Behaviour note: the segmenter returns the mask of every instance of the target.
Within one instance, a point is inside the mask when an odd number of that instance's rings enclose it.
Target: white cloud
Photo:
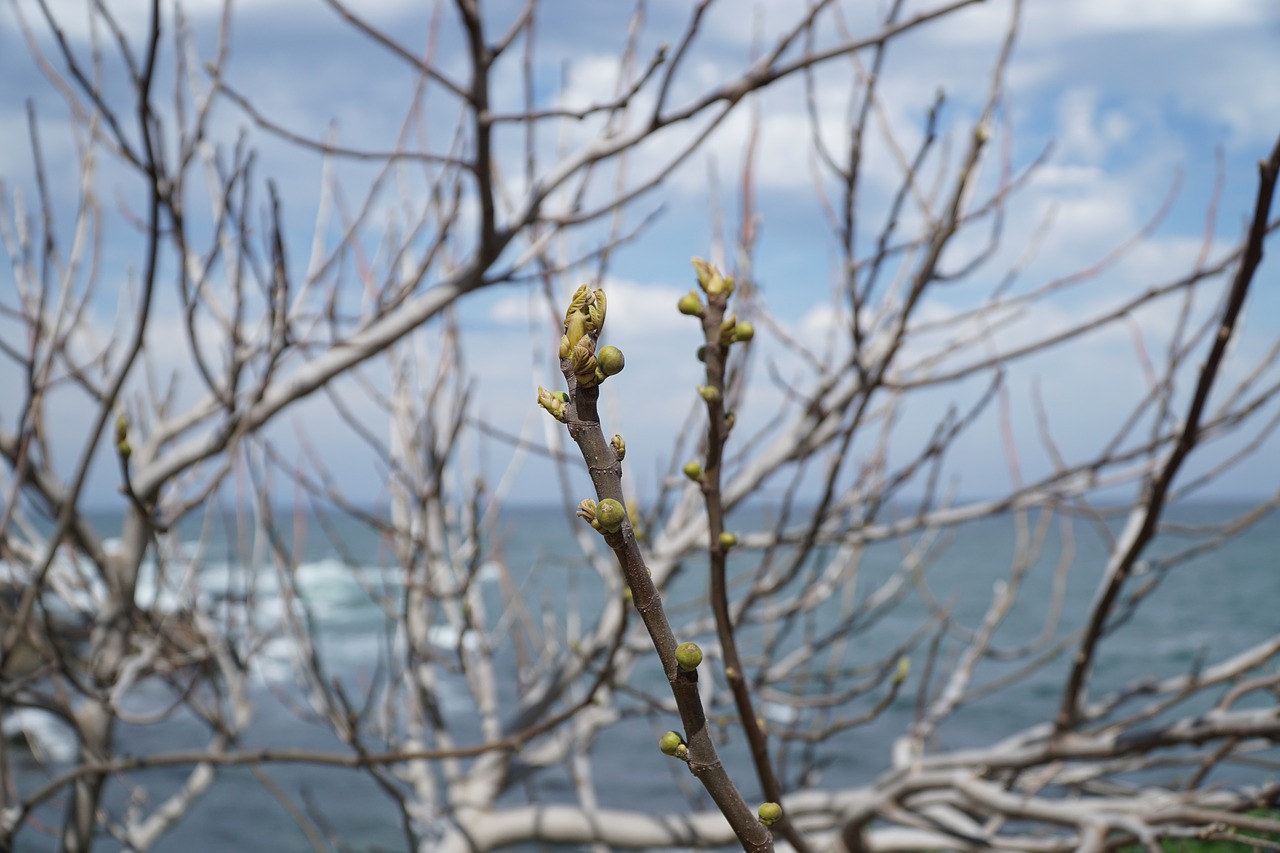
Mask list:
[[[1044,3],[1028,4],[1028,19],[1045,27],[1045,32],[1054,32],[1064,36],[1140,31],[1149,33],[1155,31],[1197,31],[1270,22],[1275,22],[1275,8],[1263,0],[1078,0],[1070,3]]]
[[[1027,287],[1091,264],[1137,230],[1163,197],[1175,164],[1188,163],[1189,184],[1203,168],[1219,134],[1227,137],[1228,187],[1222,206],[1224,229],[1234,228],[1252,182],[1257,141],[1274,135],[1280,88],[1263,84],[1271,67],[1280,13],[1267,1],[1030,0],[1009,79],[1008,113],[1014,122],[1012,166],[1022,166],[1049,138],[1058,140],[1054,158],[1009,209],[1002,249],[971,286],[947,285],[944,299],[921,306],[920,317],[942,317],[986,293],[1021,252],[1048,210],[1057,209],[1054,229],[1020,283]],[[697,325],[676,313],[688,246],[710,231],[707,158],[715,157],[726,219],[733,220],[751,115],[742,106],[651,200],[668,206],[664,243],[650,238],[619,251],[618,277],[605,282],[611,305],[606,339],[627,351],[628,371],[605,387],[633,447],[656,446],[676,431],[697,379]],[[769,300],[800,339],[822,346],[839,318],[825,301],[830,265],[837,254],[813,194],[809,120],[799,77],[766,94],[755,178],[764,225],[756,265]],[[359,61],[367,41],[355,36],[356,53],[320,50],[281,29],[273,51],[232,51],[231,81],[243,84],[274,120],[314,135],[338,119],[345,143],[385,149],[409,106],[410,81]],[[948,90],[941,144],[954,165],[975,107],[982,101],[1010,5],[991,1],[922,29],[891,48],[880,87],[883,115],[899,146],[911,154],[937,86]],[[485,410],[506,428],[518,430],[531,409],[531,385],[556,379],[550,355],[556,323],[537,297],[516,290],[476,297],[477,312],[463,318],[470,367],[481,380]],[[1129,253],[1097,286],[1033,311],[997,341],[1009,348],[1030,334],[1057,327],[1189,266],[1198,252],[1206,192],[1191,186],[1185,206],[1176,208],[1167,233]],[[538,27],[561,51],[539,53],[539,103],[579,107],[613,97],[617,82],[617,54],[582,36],[583,18],[566,4],[547,3]],[[739,3],[716,4],[669,97],[677,105],[746,68],[757,25],[769,40],[803,7],[789,0],[768,0],[759,21]],[[1060,395],[1064,428],[1091,434],[1089,401],[1120,405],[1135,386],[1131,377],[1095,387],[1110,363],[1132,368],[1132,337],[1119,326],[1060,362],[1048,357],[1035,365]],[[263,174],[274,176],[286,191],[286,213],[311,217],[319,160],[254,135]],[[842,58],[817,74],[820,136],[837,153],[843,152],[857,63]],[[866,147],[860,201],[864,234],[874,227],[901,172],[895,156],[882,141],[878,117]],[[264,21],[307,13],[306,26],[343,32],[339,19],[312,0],[264,0],[236,7],[236,38],[266,40]],[[624,168],[633,185],[656,173],[699,128],[680,124],[633,154]],[[493,156],[510,200],[524,192],[523,128],[506,126]],[[452,99],[433,91],[420,125],[435,146],[453,144]],[[26,146],[18,87],[0,104],[5,163]],[[493,78],[495,109],[518,107],[522,100],[518,45]],[[551,121],[538,134],[544,168],[562,145],[570,150],[586,141],[596,124],[564,128]],[[690,12],[686,3],[657,3],[651,7],[649,41],[673,41]],[[361,4],[376,21],[424,21],[429,13],[410,0]],[[1175,317],[1164,306],[1140,314],[1143,334],[1156,349]],[[216,117],[213,142],[230,146],[244,117],[231,109]],[[985,245],[985,230],[964,234],[946,261],[956,265]],[[441,37],[440,62],[461,76],[465,66],[460,41]],[[358,208],[371,168],[351,166],[341,172],[350,181],[349,206]],[[185,7],[198,27],[213,22],[222,5],[212,0],[191,0]],[[850,27],[870,33],[877,4],[851,3]],[[130,27],[146,19],[144,0],[125,0],[111,6]],[[150,353],[163,364],[186,357],[181,342],[155,340]],[[616,172],[600,167],[586,206],[613,190]],[[394,188],[408,207],[426,196],[417,177]],[[48,121],[44,138],[68,152],[67,127]],[[567,89],[558,92],[560,63],[572,60]],[[1268,320],[1260,313],[1250,332],[1266,341]],[[988,187],[1000,164],[994,157],[982,174]],[[291,252],[296,270],[307,253],[304,244]],[[760,353],[774,352],[762,326]],[[576,186],[553,198],[567,206]],[[779,402],[766,387],[762,406]],[[904,227],[919,223],[919,213],[908,213]],[[642,99],[633,121],[648,112]],[[308,422],[326,430],[324,417]],[[834,27],[816,37],[834,39]]]
[[[647,284],[609,276],[604,282],[591,285],[604,288],[607,298],[606,336],[618,335],[648,337],[670,334],[687,328],[691,323],[676,310],[676,303],[688,289],[681,290],[663,283]],[[530,315],[530,299],[526,293],[511,293],[495,302],[489,312],[489,319],[502,325],[527,325]],[[569,294],[560,294],[562,302],[566,302]]]

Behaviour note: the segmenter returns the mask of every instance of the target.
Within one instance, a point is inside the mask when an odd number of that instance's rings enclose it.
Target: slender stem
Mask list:
[[[703,785],[731,826],[744,850],[759,853],[773,850],[772,837],[740,794],[721,761],[707,727],[704,707],[699,688],[697,670],[686,671],[680,668],[675,657],[677,642],[656,587],[650,576],[628,517],[617,532],[604,534],[605,541],[615,553],[632,594],[632,600],[646,627],[663,666],[680,714],[688,749],[689,769]],[[562,359],[561,367],[570,389],[567,423],[570,435],[580,449],[599,500],[612,499],[624,504],[621,462],[601,429],[598,411],[599,387],[584,388],[578,385],[569,359]]]
[[[707,448],[701,483],[708,519],[708,540],[710,571],[709,594],[724,665],[724,673],[748,742],[761,791],[766,801],[782,804],[783,792],[769,754],[768,739],[755,709],[739,652],[729,601],[727,580],[728,548],[720,541],[725,529],[721,482],[723,452],[729,431],[725,402],[726,365],[729,348],[721,339],[721,326],[725,318],[728,294],[710,298],[702,317],[705,341],[706,387],[718,389],[721,393],[708,395],[706,401],[708,420]],[[773,826],[798,852],[807,853],[811,849],[802,835],[788,819],[784,809],[782,819]]]

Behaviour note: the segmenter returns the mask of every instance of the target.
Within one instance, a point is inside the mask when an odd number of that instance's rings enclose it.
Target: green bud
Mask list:
[[[131,456],[132,450],[128,437],[129,422],[127,416],[122,412],[117,417],[115,425],[115,441],[117,450],[120,456],[126,460]]]
[[[542,387],[538,387],[537,401],[539,405],[545,409],[554,417],[561,422],[565,422],[567,418],[566,400]]]
[[[684,474],[691,480],[695,482],[701,482],[703,474],[703,470],[701,464],[696,461],[688,461],[682,468]]]
[[[621,350],[614,346],[606,346],[599,351],[596,356],[599,369],[607,376],[612,376],[621,372],[625,365],[625,359]]]
[[[726,551],[737,545],[738,541],[736,534],[726,531],[720,533],[719,538],[719,542],[722,549]]]
[[[619,461],[621,461],[625,458],[626,450],[625,442],[624,441],[620,434],[615,434],[611,441],[611,445]]]
[[[560,358],[569,358],[584,337],[590,337],[593,341],[599,337],[604,325],[607,304],[603,289],[592,290],[585,284],[580,286],[572,297],[565,315],[564,332],[560,347]]]
[[[732,277],[723,276],[715,266],[700,258],[693,258],[692,263],[696,272],[699,285],[709,297],[715,298],[721,295],[727,296],[732,293],[734,285]]]
[[[678,647],[676,651],[676,659],[680,668],[685,671],[695,671],[703,659],[703,654],[701,649],[696,643],[690,642],[685,642]]]
[[[908,676],[910,668],[910,660],[905,655],[899,659],[895,673],[893,677],[893,682],[894,686],[898,686],[904,682]]]
[[[721,400],[721,392],[719,388],[714,386],[698,386],[697,391],[707,402],[713,403]]]
[[[588,304],[588,317],[586,325],[588,333],[594,337],[598,338],[602,332],[607,308],[607,300],[603,289],[598,288],[591,293],[593,298]]]
[[[761,823],[767,827],[772,825],[782,818],[782,808],[778,803],[772,802],[764,802],[758,809],[758,815]]]
[[[597,519],[597,506],[595,501],[590,499],[584,499],[579,505],[575,514],[589,523],[596,529],[601,529]]]
[[[579,287],[574,294],[567,309],[564,322],[564,338],[561,344],[561,358],[567,358],[579,341],[587,332],[586,325],[589,315],[588,301],[592,298],[588,286],[584,284]]]
[[[751,340],[754,335],[754,327],[749,321],[741,321],[736,324],[733,338],[735,342],[746,342]]]
[[[725,426],[727,432],[733,429],[736,423],[736,416],[734,412],[731,411],[725,414]]]
[[[600,501],[596,507],[596,518],[599,528],[608,533],[614,533],[619,531],[626,516],[624,507],[619,501],[610,498]]]
[[[598,384],[596,376],[597,360],[594,349],[595,341],[590,335],[583,335],[575,345],[570,356],[573,371],[580,387],[587,388],[593,387]]]
[[[734,341],[735,330],[737,322],[735,315],[731,315],[721,322],[720,333],[720,341],[723,346],[727,346]]]
[[[659,745],[662,752],[667,755],[674,756],[684,743],[684,741],[680,734],[674,731],[667,731],[660,739]]]
[[[698,347],[696,353],[697,361],[705,363],[706,357],[707,349],[705,345]]]
[[[703,314],[704,307],[696,291],[691,289],[685,296],[681,297],[678,303],[678,310],[683,314],[700,318]]]

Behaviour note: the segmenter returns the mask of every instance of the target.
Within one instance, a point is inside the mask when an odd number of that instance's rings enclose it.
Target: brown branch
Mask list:
[[[1078,720],[1086,682],[1096,650],[1121,590],[1138,559],[1154,536],[1171,485],[1186,458],[1201,439],[1201,417],[1211,391],[1215,384],[1249,290],[1262,259],[1272,199],[1280,169],[1280,143],[1278,139],[1268,159],[1259,163],[1259,184],[1253,217],[1248,228],[1243,254],[1227,294],[1217,334],[1200,372],[1182,429],[1161,468],[1148,482],[1140,507],[1131,516],[1119,550],[1114,552],[1096,602],[1091,609],[1088,624],[1065,685],[1055,724],[1059,734],[1072,729]]]

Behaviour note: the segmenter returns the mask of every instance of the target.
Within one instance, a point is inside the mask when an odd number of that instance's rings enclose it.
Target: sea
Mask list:
[[[840,607],[867,605],[906,560],[923,559],[922,573],[889,606],[869,609],[854,624],[839,665],[853,668],[871,663],[912,640],[909,675],[897,697],[871,722],[839,733],[823,745],[788,748],[779,761],[788,785],[844,786],[868,783],[889,766],[893,741],[917,720],[921,680],[929,673],[935,688],[955,664],[964,634],[978,628],[994,592],[1018,563],[1018,538],[1047,520],[1039,554],[1028,563],[1015,605],[995,635],[994,646],[1005,651],[1067,637],[1081,627],[1124,515],[1117,510],[1095,515],[999,515],[939,531],[933,539],[890,539],[866,547],[856,582],[832,594],[829,606],[779,640],[776,625],[743,625],[743,652],[757,665],[762,642],[773,637],[779,655],[832,626]],[[1144,595],[1101,645],[1090,696],[1188,673],[1254,645],[1280,632],[1280,515],[1272,512],[1229,538],[1217,536],[1218,526],[1244,516],[1254,505],[1236,500],[1175,505],[1126,590]],[[219,769],[214,785],[152,849],[161,853],[219,853],[223,851],[406,851],[400,814],[384,791],[363,771],[283,763]],[[299,547],[295,573],[328,675],[354,690],[375,680],[387,623],[378,596],[398,594],[399,572],[383,538],[352,519],[301,514],[290,517],[287,540]],[[562,507],[524,506],[483,517],[479,581],[491,616],[514,590],[542,630],[557,633],[564,644],[591,628],[606,588],[576,546],[569,525],[581,523]],[[682,810],[709,806],[687,772],[656,749],[657,736],[678,724],[637,699],[619,699],[626,713],[588,746],[600,806]],[[297,748],[347,753],[325,724],[309,711],[294,669],[294,649],[281,637],[255,652],[250,692],[254,716],[237,747]],[[1066,672],[1065,654],[1014,684],[960,708],[941,724],[928,747],[934,751],[987,744],[1053,716]],[[256,574],[257,608],[267,617],[284,609],[270,571],[250,571],[266,556],[235,531],[234,512],[187,521],[174,532],[187,563],[180,575],[206,595],[227,595]],[[207,734],[188,712],[158,713],[173,700],[169,687],[143,681],[128,700],[138,719],[118,727],[118,754],[141,755],[199,748]],[[40,758],[14,750],[17,785],[25,790],[74,763],[74,741],[65,726],[39,711],[25,710],[4,718],[5,735],[33,742]],[[130,772],[110,784],[106,805],[116,811],[132,803],[144,812],[185,783],[187,768],[161,767]],[[674,622],[707,621],[705,559],[694,555],[682,565],[665,599]],[[502,803],[574,803],[574,784],[565,769],[554,767],[514,784]],[[460,676],[443,678],[437,699],[463,744],[478,738],[474,710]],[[37,811],[18,837],[18,850],[53,850],[64,800]],[[719,728],[722,756],[750,801],[758,796],[740,734],[731,724]],[[665,684],[655,661],[629,675],[629,687],[662,696]],[[975,684],[994,684],[1026,661],[988,660],[977,669]],[[730,517],[730,527],[745,531],[773,518],[772,508],[752,505]],[[730,561],[738,586],[758,564],[759,554],[739,549]],[[762,704],[761,713],[776,725],[796,725],[796,710],[776,702]],[[516,678],[514,645],[498,637],[497,670]],[[870,708],[884,695],[883,685],[837,710],[850,716]],[[928,651],[942,611],[953,636],[940,642],[930,667]],[[173,604],[151,578],[139,594],[162,609]],[[109,538],[119,530],[120,517],[105,511],[90,519]],[[458,647],[460,637],[441,627],[432,638],[445,656]],[[1224,767],[1217,781],[1249,781],[1262,770]],[[823,564],[818,559],[780,597],[803,590]],[[713,719],[728,711],[726,691],[720,689]],[[1174,709],[1194,712],[1221,692]],[[120,841],[104,836],[99,850],[121,850]],[[574,849],[529,845],[517,850]]]

